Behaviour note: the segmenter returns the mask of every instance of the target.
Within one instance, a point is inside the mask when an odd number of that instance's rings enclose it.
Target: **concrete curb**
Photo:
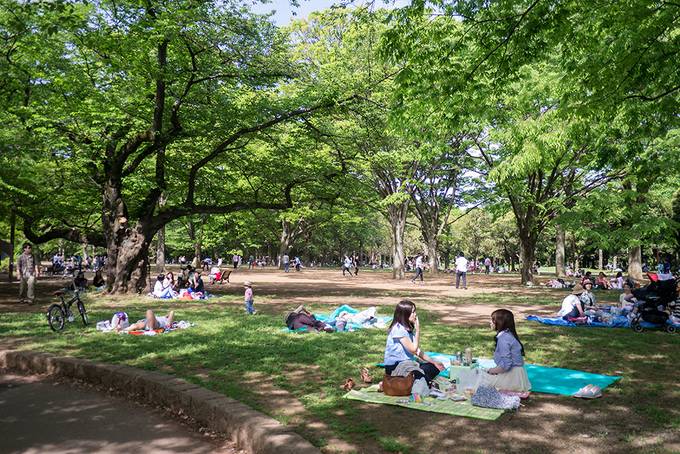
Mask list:
[[[61,357],[30,351],[0,350],[0,368],[33,374],[43,374],[76,379],[137,395],[148,403],[165,406],[176,412],[180,410],[212,431],[224,433],[234,441],[240,449],[253,454],[320,454],[320,450],[279,422],[233,399],[172,376],[122,365],[102,364],[70,357]]]

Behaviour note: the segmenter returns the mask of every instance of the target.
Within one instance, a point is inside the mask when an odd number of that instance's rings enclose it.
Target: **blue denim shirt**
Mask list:
[[[507,372],[513,367],[523,366],[524,364],[523,358],[521,352],[521,346],[517,339],[508,331],[504,330],[497,334],[497,345],[494,354],[494,361],[498,367],[500,367]]]

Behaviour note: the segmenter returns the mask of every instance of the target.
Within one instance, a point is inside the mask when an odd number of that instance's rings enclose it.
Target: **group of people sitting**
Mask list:
[[[622,285],[623,291],[619,296],[619,305],[598,305],[592,290],[594,286],[590,280],[584,279],[581,285],[562,301],[562,306],[557,315],[568,321],[578,324],[592,322],[615,323],[617,317],[626,317],[631,321],[635,316],[640,303],[634,293],[636,285],[633,281],[625,280]],[[675,302],[670,304],[671,320],[675,323],[680,321],[680,304]],[[680,282],[678,280],[676,293],[680,295]]]
[[[151,295],[156,298],[169,299],[177,298],[196,299],[206,299],[208,296],[206,292],[201,270],[189,266],[185,266],[176,281],[173,272],[158,275]]]
[[[597,277],[593,279],[592,274],[590,271],[586,272],[581,280],[581,287],[587,280],[592,284],[592,288],[604,290],[609,290],[613,289],[620,290],[624,289],[624,284],[626,280],[623,276],[622,272],[618,272],[614,278],[608,278],[604,272],[600,272]],[[548,288],[573,288],[578,285],[576,281],[568,282],[561,278],[549,279],[545,284]]]
[[[438,374],[446,368],[443,364],[427,355],[421,345],[421,326],[416,311],[416,305],[409,300],[402,300],[397,304],[387,338],[384,355],[385,374],[393,376],[412,372],[415,380],[424,379],[429,386]],[[480,371],[477,386],[489,386],[503,391],[526,392],[532,388],[524,366],[524,347],[516,331],[513,313],[505,309],[498,309],[491,314],[490,327],[496,333],[494,337],[495,348],[494,357],[495,367]]]

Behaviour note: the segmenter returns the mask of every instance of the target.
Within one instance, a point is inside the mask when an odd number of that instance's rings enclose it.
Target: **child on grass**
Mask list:
[[[245,308],[248,314],[255,314],[256,312],[253,306],[253,296],[252,283],[249,281],[245,281],[244,284],[245,289],[244,300]]]

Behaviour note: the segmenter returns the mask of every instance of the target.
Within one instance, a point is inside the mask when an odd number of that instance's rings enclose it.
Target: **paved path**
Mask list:
[[[222,453],[237,453],[232,447],[210,440],[160,413],[149,408],[91,390],[57,383],[36,376],[0,375],[0,453],[101,453],[181,453],[185,454]]]

